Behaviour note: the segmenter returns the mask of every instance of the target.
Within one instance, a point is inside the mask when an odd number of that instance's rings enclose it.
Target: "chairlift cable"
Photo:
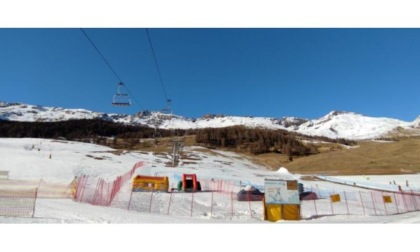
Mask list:
[[[120,82],[123,82],[119,76],[114,69],[103,55],[98,48],[90,38],[84,30],[83,28],[80,28],[81,31],[85,36],[91,44],[101,57],[113,73]]]
[[[160,82],[164,95],[165,98],[167,103],[171,102],[171,99],[168,98],[167,94],[163,80],[161,72],[157,62],[156,56],[152,42],[150,36],[148,29],[146,27],[146,32],[149,44],[151,48],[152,53],[154,61],[158,74]]]
[[[129,94],[134,100],[140,108],[141,110],[145,110],[144,109],[140,104],[136,98],[137,97],[133,96],[131,92],[125,84],[124,85],[125,89],[127,90]]]
[[[80,28],[81,31],[85,36],[90,43],[101,57],[106,64],[113,73],[120,83],[124,83],[114,69],[109,62],[100,51],[84,30],[83,28]],[[125,89],[127,90],[130,95],[135,101],[140,108],[140,109],[144,110],[136,98],[131,92],[128,88],[127,85],[124,84]]]

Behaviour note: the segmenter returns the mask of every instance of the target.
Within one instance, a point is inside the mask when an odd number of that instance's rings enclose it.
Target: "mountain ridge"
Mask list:
[[[0,102],[0,120],[28,122],[47,122],[64,121],[74,119],[99,119],[118,123],[134,125],[144,125],[164,129],[185,129],[218,128],[240,125],[251,128],[265,128],[274,130],[279,129],[285,130],[311,136],[324,136],[330,138],[343,138],[355,140],[375,139],[383,137],[397,129],[414,130],[420,134],[420,115],[412,122],[408,122],[397,119],[382,117],[369,117],[353,112],[341,111],[335,110],[320,118],[311,120],[303,118],[293,117],[286,117],[278,118],[272,117],[234,116],[230,116],[218,114],[208,114],[198,118],[189,118],[177,115],[150,111],[141,111],[132,115],[124,114],[108,113],[96,112],[84,109],[69,109],[57,107],[51,107],[18,103]]]

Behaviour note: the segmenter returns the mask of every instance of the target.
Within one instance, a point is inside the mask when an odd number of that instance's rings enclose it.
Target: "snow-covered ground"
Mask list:
[[[283,167],[276,171],[271,171],[250,161],[243,156],[229,152],[206,149],[202,147],[185,147],[179,166],[175,168],[170,166],[171,156],[167,154],[155,154],[150,152],[126,151],[121,152],[107,147],[86,143],[55,140],[26,138],[22,139],[4,138],[0,140],[0,150],[2,154],[0,161],[0,170],[9,171],[8,180],[1,180],[0,189],[10,188],[16,180],[16,186],[32,186],[50,183],[69,185],[76,176],[86,175],[92,178],[101,178],[110,181],[127,172],[138,161],[144,162],[144,166],[136,171],[136,174],[152,176],[167,176],[170,181],[170,188],[175,188],[182,174],[196,173],[203,186],[208,186],[209,181],[225,180],[224,189],[236,192],[242,187],[251,185],[263,191],[265,178],[299,179],[303,184],[306,191],[316,192],[318,196],[327,198],[330,194],[353,191],[369,191],[369,188],[396,191],[401,187],[405,191],[420,192],[420,175],[348,176],[325,177],[326,181],[302,181],[299,174],[291,174]],[[163,208],[155,211],[140,211],[136,205],[127,206],[131,190],[130,180],[121,189],[115,200],[114,207],[102,207],[76,202],[69,199],[41,199],[37,201],[35,218],[24,218],[0,217],[0,222],[17,223],[23,222],[36,223],[164,223],[168,222],[189,223],[261,223],[261,204],[253,202],[246,210],[241,204],[234,205],[236,218],[226,215],[209,217],[210,194],[202,193],[194,199],[202,205],[195,206],[203,214],[191,215],[178,209],[175,203],[184,199],[190,200],[191,194],[175,194],[174,199],[164,194],[156,197],[153,207],[158,208],[159,199]],[[366,222],[370,223],[381,222],[382,218],[376,216],[342,217],[335,216],[315,219],[309,219],[303,222],[336,222],[341,219],[345,222]],[[217,198],[221,204],[229,205],[231,195]],[[160,213],[169,213],[167,203],[174,202],[169,215],[165,216]],[[392,216],[392,222],[398,222],[400,215]],[[140,199],[138,194],[134,194],[133,200]],[[354,184],[363,187],[355,189]],[[255,213],[246,212],[251,208]],[[128,206],[131,211],[123,210]],[[419,222],[416,217],[412,222]],[[406,216],[403,221],[407,222]]]
[[[260,202],[251,206],[256,212],[254,216],[245,213],[249,206],[242,208],[235,204],[235,216],[221,214],[213,216],[208,215],[209,207],[204,199],[207,195],[202,193],[203,200],[198,209],[203,213],[191,217],[183,212],[181,207],[174,206],[171,214],[137,211],[135,207],[129,210],[115,206],[105,207],[76,202],[70,199],[37,199],[34,218],[12,217],[0,217],[0,236],[2,242],[6,240],[6,247],[14,246],[19,247],[22,236],[35,243],[44,238],[66,243],[56,245],[70,250],[109,249],[104,243],[112,240],[113,250],[132,249],[140,243],[148,248],[157,247],[169,250],[179,250],[191,243],[191,238],[200,243],[193,246],[205,251],[233,249],[235,251],[252,251],[282,246],[298,250],[304,246],[301,242],[307,240],[305,249],[313,249],[310,243],[324,243],[323,250],[332,250],[332,240],[345,243],[340,250],[350,251],[356,236],[358,243],[365,241],[373,244],[360,245],[356,248],[390,248],[380,243],[400,239],[397,232],[404,232],[404,240],[397,248],[404,247],[414,241],[405,239],[413,236],[413,230],[407,226],[379,227],[375,224],[393,223],[394,224],[420,224],[420,212],[414,212],[384,216],[348,215],[324,216],[297,221],[281,221],[274,223],[264,222],[257,213],[261,208]],[[300,178],[299,174],[290,174],[284,167],[276,171],[270,171],[261,166],[255,164],[240,155],[224,151],[204,150],[200,147],[191,147],[183,149],[187,157],[181,160],[180,166],[175,168],[166,165],[170,160],[170,156],[143,152],[119,152],[110,148],[86,143],[29,138],[23,139],[1,138],[0,143],[0,170],[9,171],[9,180],[31,181],[36,182],[41,180],[53,183],[70,184],[74,177],[84,174],[93,177],[100,177],[111,181],[129,170],[137,161],[142,161],[146,164],[135,173],[146,175],[168,176],[173,187],[182,173],[196,173],[200,179],[227,179],[237,186],[251,184],[257,187],[263,186],[265,178]],[[389,187],[390,182],[406,186],[407,180],[411,188],[420,188],[420,175],[407,175],[389,176],[382,176],[337,177],[333,179],[347,181],[350,185],[333,183],[326,181],[303,181],[305,188],[323,194],[346,191],[366,191],[370,190],[351,187],[351,182],[356,181]],[[98,229],[96,225],[80,228],[70,227],[64,229],[53,225],[54,231],[48,226],[40,225],[45,235],[39,234],[38,229],[34,231],[33,223],[41,224],[58,224],[62,223],[85,224],[89,223],[132,224],[137,225],[112,225],[112,229],[102,225]],[[129,183],[121,189],[120,195],[126,195],[130,187]],[[329,227],[312,224],[335,224]],[[221,198],[219,204],[230,204]],[[6,188],[10,185],[0,183],[0,187]],[[183,194],[189,198],[192,194]],[[22,229],[30,230],[22,233]],[[361,233],[366,235],[360,238]],[[345,225],[352,223],[357,225]]]

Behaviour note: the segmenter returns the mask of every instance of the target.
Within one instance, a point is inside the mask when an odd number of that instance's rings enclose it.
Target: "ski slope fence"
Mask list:
[[[71,198],[71,186],[67,184],[53,183],[43,180],[31,180],[27,181],[23,180],[12,180],[6,179],[4,180],[0,180],[0,216],[21,217],[33,217],[35,210],[35,203],[37,198],[51,198],[49,199],[57,198]]]
[[[87,175],[83,175],[77,178],[74,183],[74,198],[76,201],[88,203],[95,205],[102,206],[110,206],[111,203],[124,184],[131,179],[135,171],[143,166],[143,162],[137,162],[130,171],[122,175],[117,177],[114,181],[107,181],[102,178],[91,178]]]
[[[261,201],[238,201],[236,198],[236,192],[208,191],[187,193],[171,191],[172,192],[140,192],[120,193],[111,206],[126,209],[132,211],[144,212],[178,216],[191,216],[189,217],[224,219],[228,218],[235,219],[263,219],[263,205]],[[305,200],[301,201],[301,219],[310,219],[330,215],[348,215],[371,216],[381,216],[398,214],[420,210],[420,195],[416,194],[406,193],[375,191],[344,191],[340,193],[332,194],[327,198],[312,200]]]
[[[0,190],[0,216],[17,217],[34,217],[37,194],[37,188],[32,190],[22,190],[18,191],[12,190]]]
[[[71,185],[67,184],[52,182],[47,181],[42,179],[40,180],[11,180],[0,180],[0,190],[5,189],[9,191],[19,192],[22,191],[27,191],[37,189],[37,198],[71,198]]]
[[[154,191],[123,191],[116,197],[110,206],[126,209],[132,211],[163,214],[167,215],[212,218],[257,218],[262,219],[262,201],[237,201],[237,197],[236,192],[242,188],[235,181],[206,179],[199,179],[201,186],[201,191],[191,192],[178,191],[173,189],[168,192]]]
[[[329,215],[350,215],[373,216],[379,216],[399,214],[420,210],[420,194],[407,192],[393,192],[373,190],[369,191],[345,191],[338,193],[330,194],[328,198],[314,200],[302,201],[301,204],[301,218],[306,219]]]
[[[131,211],[198,218],[227,219],[250,219],[263,220],[263,201],[237,201],[237,194],[244,186],[243,181],[228,180],[199,177],[201,191],[193,192],[175,191],[176,181],[171,184],[170,190],[166,192],[152,191],[133,192],[131,188],[131,180],[136,170],[143,167],[143,162],[137,162],[129,171],[111,181],[100,178],[96,178],[85,175],[79,176],[70,184],[53,183],[43,180],[35,180],[29,181],[4,179],[0,180],[0,216],[23,217],[34,217],[36,208],[36,198],[72,198],[76,201],[101,206],[115,207]],[[380,216],[399,214],[415,211],[420,211],[420,193],[404,191],[394,191],[380,190],[376,188],[366,188],[362,190],[346,191],[339,192],[310,187],[305,190],[317,193],[318,199],[301,201],[300,214],[302,219],[310,219],[324,216],[333,215]],[[264,186],[252,185],[258,189]],[[174,178],[178,178],[175,173]]]
[[[339,184],[352,186],[360,188],[380,190],[389,191],[393,191],[398,192],[396,191],[411,192],[420,192],[420,187],[411,185],[409,185],[409,181],[407,179],[405,184],[399,184],[395,183],[395,179],[394,182],[390,181],[389,184],[377,183],[371,181],[355,180],[354,179],[348,180],[344,178],[342,178],[331,176],[323,176],[317,175],[316,178],[322,180],[331,182]]]
[[[178,216],[201,218],[228,219],[247,219],[252,218],[259,219],[263,219],[263,206],[261,201],[237,201],[236,197],[236,193],[232,192],[209,191],[197,192],[182,192],[172,191],[170,192],[132,192],[128,198],[122,195],[118,195],[118,201],[113,202],[113,206],[124,208],[128,210],[133,211]]]
[[[95,179],[84,176],[78,178],[75,200],[101,206],[108,206],[140,212],[179,216],[186,216],[198,218],[230,219],[263,219],[263,205],[261,201],[237,201],[237,193],[242,189],[243,185],[240,181],[233,181],[218,179],[198,178],[202,190],[198,192],[185,192],[175,190],[175,183],[171,184],[171,190],[167,192],[153,191],[145,191],[133,192],[130,187],[131,183],[127,183],[132,177],[136,169],[141,167],[143,163],[139,162],[127,173],[118,177],[112,182],[107,182],[102,179]],[[318,200],[301,200],[301,219],[308,219],[331,215],[354,215],[379,216],[397,214],[420,210],[420,194],[411,192],[392,192],[373,189],[369,191],[346,191],[334,193],[327,191],[317,191]]]

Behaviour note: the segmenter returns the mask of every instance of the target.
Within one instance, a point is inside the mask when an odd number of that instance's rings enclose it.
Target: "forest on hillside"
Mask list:
[[[154,136],[155,130],[147,126],[139,126],[127,125],[96,119],[79,119],[77,120],[73,120],[54,122],[27,122],[5,121],[0,121],[0,137],[12,137],[21,138],[25,137],[38,138],[64,138],[70,140],[104,137],[120,137],[127,138],[131,137],[142,138],[149,138]],[[170,135],[171,133],[164,130],[159,130],[161,135]]]
[[[197,129],[195,133],[196,142],[208,147],[234,148],[240,151],[246,151],[253,154],[260,154],[273,152],[288,155],[290,162],[293,158],[293,156],[305,156],[319,153],[316,146],[310,143],[304,143],[304,140],[312,140],[349,145],[356,145],[355,141],[344,139],[331,139],[324,137],[310,136],[306,136],[284,130],[274,130],[258,128],[247,128],[243,126],[231,126],[233,127]]]
[[[312,144],[305,143],[301,140],[309,139],[330,142],[334,142],[349,145],[355,144],[355,142],[344,139],[330,139],[323,137],[311,137],[302,135],[284,130],[273,130],[257,128],[247,128],[243,126],[235,126],[223,128],[211,128],[182,130],[178,129],[174,130],[156,129],[147,126],[129,125],[96,119],[80,119],[78,120],[73,120],[54,122],[30,122],[0,121],[0,137],[29,138],[38,138],[63,139],[79,141],[84,141],[88,140],[95,143],[102,144],[106,143],[105,137],[111,137],[115,139],[121,139],[133,145],[141,139],[148,138],[195,136],[195,142],[199,145],[212,148],[232,148],[237,150],[254,154],[259,154],[273,152],[287,155],[291,161],[294,156],[305,156],[318,153],[317,147]]]
[[[291,161],[293,156],[301,156],[314,154],[318,153],[316,147],[312,145],[305,145],[300,141],[298,139],[297,135],[284,130],[253,129],[240,126],[232,126],[234,127],[220,128],[214,128],[200,129],[196,130],[196,142],[211,147],[234,148],[238,150],[247,151],[253,154],[259,154],[271,152],[281,153],[287,155]]]

